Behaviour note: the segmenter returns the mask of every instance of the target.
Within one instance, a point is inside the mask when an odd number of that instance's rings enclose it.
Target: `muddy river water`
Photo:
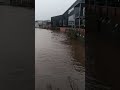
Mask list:
[[[85,90],[85,70],[84,66],[85,58],[85,52],[83,43],[82,43],[78,40],[70,40],[65,33],[56,31],[54,31],[43,29],[36,28],[35,31],[35,90]]]

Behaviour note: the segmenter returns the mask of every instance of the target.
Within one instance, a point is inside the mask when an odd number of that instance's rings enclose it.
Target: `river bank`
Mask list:
[[[50,29],[55,31],[55,30],[66,33],[70,38],[71,39],[79,40],[84,43],[85,43],[85,29],[79,28],[75,28],[61,27],[53,27],[55,28],[50,28]]]

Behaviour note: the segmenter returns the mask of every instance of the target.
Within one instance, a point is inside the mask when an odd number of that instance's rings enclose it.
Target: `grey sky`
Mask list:
[[[35,0],[35,20],[50,20],[52,16],[55,16],[63,14],[76,0]]]

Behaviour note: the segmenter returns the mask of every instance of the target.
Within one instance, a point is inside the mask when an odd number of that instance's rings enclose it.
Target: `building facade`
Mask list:
[[[52,26],[55,27],[55,26],[58,27],[63,27],[61,26],[66,27],[80,27],[83,23],[85,25],[84,21],[85,23],[85,0],[76,0],[76,2],[67,10],[63,13],[63,15],[56,16],[51,18]]]
[[[85,1],[83,0],[77,0],[67,11],[66,13],[68,14],[68,26],[71,27],[79,27],[83,24],[86,24],[84,23],[85,17]]]
[[[51,19],[51,23],[52,27],[62,27],[63,25],[63,15],[59,15],[59,16],[52,17]]]

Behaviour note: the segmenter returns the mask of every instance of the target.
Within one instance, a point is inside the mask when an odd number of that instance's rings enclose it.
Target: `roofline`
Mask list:
[[[81,3],[85,3],[85,1],[83,0],[76,0],[66,11],[61,15],[63,15],[72,7],[76,4],[78,3],[76,2]]]
[[[59,15],[55,16],[51,17],[51,18],[55,17],[64,16],[62,15]]]
[[[61,15],[59,15],[51,17],[52,18],[60,16],[62,16],[71,8],[76,4],[77,5],[79,3],[85,3],[85,0],[76,0],[65,12]],[[77,2],[78,2],[78,3],[77,4]]]

